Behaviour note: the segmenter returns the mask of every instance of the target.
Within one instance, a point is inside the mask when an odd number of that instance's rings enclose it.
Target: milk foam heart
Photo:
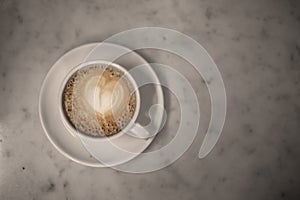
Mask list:
[[[125,82],[123,80],[115,81],[111,81],[99,78],[99,76],[94,76],[89,79],[85,84],[84,89],[82,94],[91,107],[97,112],[103,115],[107,113],[112,111],[116,114],[123,109],[124,109],[124,101],[128,100],[130,94]],[[99,81],[103,81],[105,83],[100,84],[99,85]]]
[[[122,71],[112,66],[100,65],[94,65],[92,66],[88,66],[81,69],[74,73],[68,81],[64,90],[63,99],[64,110],[69,120],[74,127],[83,133],[93,136],[111,136],[121,131],[131,120],[135,111],[136,105],[136,95],[133,91],[133,87]]]

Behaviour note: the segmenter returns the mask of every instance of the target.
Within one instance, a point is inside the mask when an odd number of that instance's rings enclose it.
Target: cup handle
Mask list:
[[[151,137],[155,136],[155,134],[153,135],[148,132],[150,131],[147,131],[145,127],[144,127],[138,123],[135,123],[131,129],[127,132],[127,135],[129,135],[136,138],[143,139],[147,139]]]

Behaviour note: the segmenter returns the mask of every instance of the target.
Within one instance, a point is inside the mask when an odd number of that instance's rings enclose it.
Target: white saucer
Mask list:
[[[61,120],[59,109],[61,99],[59,99],[60,94],[59,94],[61,85],[66,75],[75,67],[83,62],[89,54],[99,43],[93,43],[77,47],[63,55],[50,69],[45,78],[40,91],[39,106],[39,114],[42,126],[47,136],[50,141],[58,151],[68,158],[76,162],[86,166],[97,167],[107,167],[97,160],[86,150],[78,136],[71,134]],[[159,104],[163,106],[164,103],[162,89],[158,81],[157,76],[148,63],[149,69],[149,73],[145,74],[145,76],[152,76],[158,83],[154,85],[150,85],[140,88],[141,100],[141,109],[137,120],[141,124],[145,125],[149,121],[147,113],[153,104]],[[136,156],[144,151],[150,144],[153,141],[154,137],[146,139],[139,139],[125,134],[118,138],[117,144],[123,149],[129,152],[132,152],[134,156],[123,158],[124,162],[132,159]],[[131,52],[114,61],[128,70],[134,67],[147,63],[140,55],[134,52]],[[118,45],[106,43],[107,47],[122,49],[127,49],[126,48]],[[123,163],[118,160],[111,160],[111,166]],[[109,49],[104,56],[104,57],[110,54]],[[158,118],[162,118],[162,116],[157,116]],[[113,154],[111,158],[115,158]]]

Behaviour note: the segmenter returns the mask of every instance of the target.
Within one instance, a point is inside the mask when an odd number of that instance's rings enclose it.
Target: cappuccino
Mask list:
[[[112,65],[102,64],[92,64],[80,69],[71,76],[67,82],[63,92],[63,98],[62,100],[64,112],[71,125],[82,133],[91,136],[111,136],[116,134],[123,130],[129,123],[132,119],[136,108],[136,94],[134,91],[134,87],[131,82],[123,71]]]

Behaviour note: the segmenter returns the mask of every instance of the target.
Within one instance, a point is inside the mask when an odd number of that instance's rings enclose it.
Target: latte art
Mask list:
[[[88,66],[81,69],[74,73],[68,81],[64,90],[63,97],[63,106],[67,117],[72,125],[77,129],[83,133],[92,136],[111,136],[121,131],[128,125],[134,114],[136,106],[136,95],[130,82],[121,70],[117,69],[116,67],[97,64],[97,65]]]

